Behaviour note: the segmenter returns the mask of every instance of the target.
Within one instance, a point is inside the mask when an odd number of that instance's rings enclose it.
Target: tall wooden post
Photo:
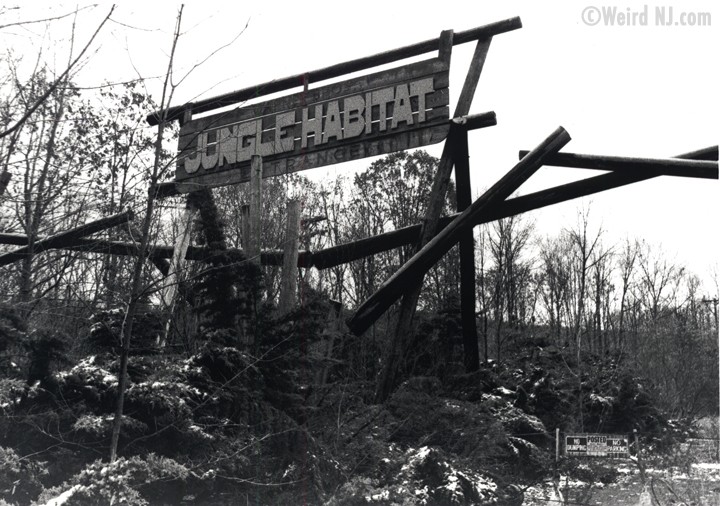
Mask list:
[[[395,335],[387,354],[376,392],[375,398],[377,402],[384,402],[394,387],[397,379],[398,368],[405,355],[413,320],[423,281],[422,277],[414,284],[406,287],[407,291],[402,299]],[[434,181],[428,206],[424,220],[418,250],[430,241],[436,232],[446,193],[453,164],[450,145],[451,139],[447,139]],[[464,116],[468,114],[477,85],[489,48],[492,37],[478,41],[453,117]],[[449,62],[454,34],[451,30],[441,33],[439,54]],[[453,135],[452,126],[450,135]]]
[[[250,242],[250,206],[247,204],[243,204],[241,207],[241,245],[243,250],[248,253],[247,249]]]
[[[260,242],[262,228],[261,224],[262,210],[262,174],[263,170],[262,157],[258,155],[253,155],[251,159],[250,201],[249,218],[249,241],[245,249],[250,260],[260,265],[261,241]]]
[[[460,267],[460,302],[464,356],[464,364],[467,373],[479,370],[479,356],[476,315],[476,289],[475,285],[476,277],[474,251],[474,234],[472,228],[464,234],[459,243]],[[457,206],[457,211],[462,212],[472,204],[468,144],[468,130],[460,125],[455,140],[453,159],[455,167]]]
[[[278,310],[280,315],[284,315],[291,311],[295,305],[297,292],[299,239],[301,214],[301,202],[296,199],[292,199],[287,202],[287,221],[286,232],[283,251],[283,262],[281,283]]]

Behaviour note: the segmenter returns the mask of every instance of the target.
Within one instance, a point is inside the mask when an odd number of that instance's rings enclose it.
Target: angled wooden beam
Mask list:
[[[569,153],[557,153],[546,161],[545,165],[552,166],[613,171],[631,174],[649,170],[658,175],[663,175],[709,179],[718,179],[718,163],[710,161],[670,158],[659,159],[593,155]],[[518,157],[522,158],[528,151],[520,151]]]
[[[504,200],[524,182],[542,165],[544,157],[559,150],[570,140],[570,135],[560,127],[547,138],[452,222],[435,236],[417,253],[380,286],[378,290],[363,303],[346,323],[353,333],[360,335],[386,311],[409,287],[410,293],[403,296],[398,322],[398,330],[390,346],[375,394],[375,402],[384,402],[396,386],[398,369],[404,356],[409,334],[409,326],[414,312],[422,281],[425,274],[467,231],[472,229],[475,221],[488,208]]]
[[[348,326],[357,336],[363,332],[398,299],[408,287],[413,285],[456,243],[465,231],[472,227],[488,208],[506,198],[533,174],[543,163],[545,156],[556,152],[571,140],[569,135],[561,126],[525,157],[512,169],[437,235],[387,280],[382,284],[380,288],[359,307],[348,321]]]
[[[588,195],[662,175],[657,173],[622,178],[620,174],[605,174],[550,188],[507,200],[490,209],[475,225],[486,223]],[[313,265],[319,269],[324,269],[416,242],[419,238],[422,225],[416,224],[385,233],[313,252]],[[674,158],[701,160],[718,160],[718,147],[714,146],[680,155]],[[440,218],[439,227],[443,228],[459,215],[459,213]]]
[[[27,255],[34,254],[51,249],[62,248],[72,244],[75,240],[112,227],[127,223],[133,219],[134,215],[131,209],[127,211],[105,218],[94,221],[64,232],[54,235],[7,253],[0,255],[0,266],[4,266],[21,259]]]
[[[235,104],[266,95],[287,90],[301,86],[305,81],[314,83],[415,56],[438,50],[440,46],[439,37],[385,52],[337,64],[327,67],[270,81],[218,96],[192,102],[179,106],[172,107],[164,111],[157,111],[147,116],[147,120],[150,125],[156,125],[161,117],[166,117],[168,121],[182,118],[184,110],[190,109],[196,114]],[[464,31],[454,33],[453,44],[455,45],[487,38],[521,28],[522,24],[519,17],[514,17]]]
[[[399,369],[409,345],[413,320],[420,295],[424,272],[405,287],[405,292],[402,298],[393,340],[385,355],[383,367],[376,390],[375,398],[376,402],[384,402],[394,387]],[[427,244],[436,233],[446,196],[453,165],[452,155],[454,151],[458,135],[462,135],[464,128],[456,123],[452,123],[449,132],[432,186],[417,248],[418,250]],[[455,110],[453,117],[466,116],[469,112],[472,101],[492,38],[492,36],[478,40]],[[447,45],[454,34],[450,32],[443,32],[442,37]],[[449,62],[450,55],[445,55]]]

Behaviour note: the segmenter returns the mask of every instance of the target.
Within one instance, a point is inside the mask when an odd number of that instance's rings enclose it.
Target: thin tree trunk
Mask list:
[[[143,223],[139,254],[135,262],[131,284],[131,294],[121,332],[121,354],[118,387],[118,395],[112,429],[110,448],[110,462],[114,462],[117,458],[118,445],[124,409],[124,401],[128,380],[127,368],[135,314],[137,310],[142,289],[142,273],[149,242],[149,238],[155,199],[148,195]],[[169,87],[175,51],[179,37],[183,6],[181,5],[177,18],[165,81],[163,88],[163,95],[160,108],[164,109],[170,103],[173,89]],[[158,125],[158,132],[155,144],[155,149],[153,169],[150,180],[150,188],[157,184],[160,169],[165,121],[160,121]]]

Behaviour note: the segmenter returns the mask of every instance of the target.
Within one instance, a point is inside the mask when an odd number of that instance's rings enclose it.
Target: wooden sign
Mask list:
[[[616,458],[629,457],[629,450],[628,437],[624,435],[594,434],[584,433],[582,434],[570,434],[566,435],[565,443],[565,449],[566,455],[571,456],[606,457],[614,457]]]
[[[444,140],[449,131],[449,70],[447,61],[435,58],[384,71],[190,121],[181,126],[175,184],[180,192],[249,181],[251,156],[260,155],[263,159],[263,177],[269,177],[432,144]]]

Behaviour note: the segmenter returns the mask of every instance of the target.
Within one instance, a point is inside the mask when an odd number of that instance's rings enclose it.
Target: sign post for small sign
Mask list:
[[[629,447],[629,438],[625,435],[599,434],[586,433],[568,434],[565,437],[565,452],[566,456],[580,457],[597,457],[626,458],[630,456]]]

